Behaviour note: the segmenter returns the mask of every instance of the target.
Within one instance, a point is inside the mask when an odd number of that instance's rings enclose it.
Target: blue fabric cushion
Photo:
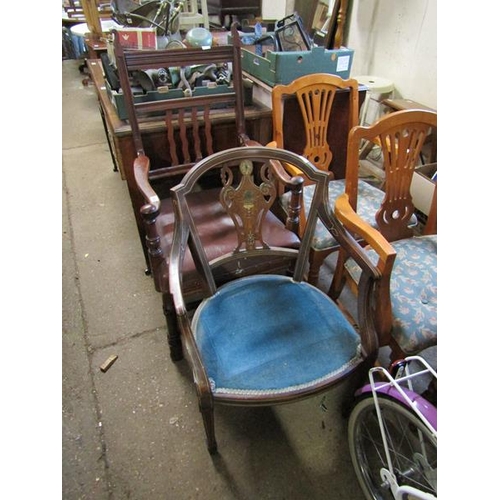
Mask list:
[[[373,227],[377,227],[375,216],[383,201],[385,194],[383,191],[362,180],[358,180],[358,190],[357,213],[369,224]],[[336,240],[320,221],[318,221],[312,243],[312,247],[317,250],[321,250],[337,246]],[[329,199],[330,205],[333,209],[336,199],[345,192],[345,179],[340,179],[329,182]],[[303,200],[305,213],[308,214],[314,191],[314,186],[310,185],[304,187],[303,194]],[[281,203],[286,211],[290,202],[291,193],[287,192],[281,198]],[[417,218],[413,215],[410,223],[411,227],[417,224]]]
[[[240,279],[222,286],[215,295],[203,301],[193,317],[193,332],[201,353],[214,393],[254,395],[273,394],[303,389],[356,365],[360,360],[360,337],[335,304],[322,292],[309,284],[294,282],[290,277],[273,275],[260,275]]]
[[[437,344],[437,235],[416,237],[390,243],[396,251],[397,255],[391,276],[390,289],[390,294],[393,313],[393,322],[392,335],[403,351],[408,355],[414,355],[426,348]],[[355,262],[349,259],[346,264],[346,269],[355,280],[359,280],[360,270]],[[377,259],[377,255],[371,248],[367,253],[374,263]]]

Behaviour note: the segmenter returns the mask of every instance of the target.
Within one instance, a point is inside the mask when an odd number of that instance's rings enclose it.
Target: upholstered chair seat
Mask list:
[[[382,190],[362,180],[358,180],[358,196],[357,211],[361,218],[373,227],[377,229],[376,214],[382,204],[385,194]],[[317,251],[338,247],[338,244],[336,240],[320,221],[318,221],[312,243],[313,249]],[[345,192],[345,179],[340,179],[329,182],[329,198],[330,206],[333,207],[338,196]],[[303,198],[304,210],[307,215],[309,210],[313,193],[313,186],[304,186],[303,193]],[[285,212],[288,212],[290,203],[291,193],[287,192],[280,197],[280,202]],[[416,226],[418,221],[414,213],[410,221],[410,226]]]
[[[213,393],[222,398],[243,396],[247,399],[283,393],[289,396],[335,378],[338,374],[358,365],[361,359],[361,345],[359,335],[327,295],[307,283],[296,283],[290,277],[273,275],[260,275],[249,277],[223,285],[215,294],[202,302],[192,322],[192,330],[208,375]]]
[[[391,334],[401,349],[408,355],[413,355],[418,353],[422,350],[437,344],[437,235],[428,235],[392,242],[391,244],[397,253],[390,281],[390,297],[392,305],[393,319]],[[348,259],[345,266],[346,270],[357,283],[361,272],[359,267],[352,259]],[[367,254],[372,262],[377,263],[378,255],[375,251],[368,249]]]

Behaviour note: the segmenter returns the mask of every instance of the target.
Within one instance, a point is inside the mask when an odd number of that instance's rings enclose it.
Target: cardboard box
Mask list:
[[[118,36],[123,47],[135,49],[157,49],[157,45],[156,28],[129,28],[123,27],[116,30]],[[116,66],[116,61],[114,53],[114,43],[111,37],[106,38],[107,51],[108,57],[111,65]]]
[[[157,45],[156,28],[128,28],[125,27],[117,29],[117,35],[123,48],[144,49],[157,49]]]
[[[432,163],[417,168],[413,175],[410,191],[415,208],[427,216],[430,210],[435,187],[436,186],[435,181],[437,178],[437,163]]]
[[[255,53],[255,45],[242,45],[242,69],[272,87],[277,84],[287,84],[301,76],[314,73],[328,73],[340,76],[347,80],[350,76],[354,52],[352,49],[344,48],[327,50],[323,47],[314,47],[309,51],[293,51],[279,52],[271,50],[264,45],[262,56]],[[243,43],[248,42],[248,33],[242,39]]]

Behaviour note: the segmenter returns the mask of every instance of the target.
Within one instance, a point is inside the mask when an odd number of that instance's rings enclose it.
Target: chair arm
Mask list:
[[[151,186],[149,181],[150,161],[148,157],[143,154],[139,154],[135,160],[133,165],[134,177],[137,187],[144,197],[147,204],[152,206],[159,210],[160,204],[160,200],[157,194]]]
[[[166,274],[165,270],[168,265],[167,257],[164,253],[161,243],[161,239],[158,232],[157,223],[157,219],[159,215],[159,208],[152,204],[146,203],[141,207],[140,212],[143,222],[150,269],[150,273],[153,277],[156,290],[162,293],[166,291],[165,288],[164,277]]]
[[[210,383],[202,362],[200,353],[193,335],[190,321],[183,294],[182,285],[182,275],[183,257],[185,254],[189,236],[189,228],[187,223],[177,211],[170,255],[169,274],[169,285],[172,298],[178,323],[187,353],[192,365],[194,381],[200,394],[211,395]]]
[[[285,165],[284,169],[282,166],[283,175],[285,175],[285,173],[288,178],[304,175],[300,169],[289,164],[285,164]],[[272,141],[268,143],[267,142],[266,147],[277,148],[278,148],[278,145],[277,141]]]
[[[392,325],[392,308],[390,296],[390,285],[391,275],[397,253],[392,246],[379,231],[374,228],[364,221],[353,209],[349,202],[348,194],[344,193],[337,198],[335,205],[335,214],[338,220],[343,224],[346,229],[360,237],[376,252],[378,259],[376,266],[380,274],[378,279],[374,287],[373,301],[374,311],[374,323],[379,339],[379,345],[387,345]],[[366,255],[362,247],[356,241],[355,245]],[[358,293],[362,284],[358,282]],[[344,261],[343,257],[339,256],[339,260]],[[359,261],[356,262],[361,265]]]
[[[281,162],[276,160],[271,160],[274,175],[277,179],[279,185],[278,192],[281,193],[286,189],[290,191],[291,195],[287,211],[285,224],[287,229],[300,236],[300,218],[302,210],[304,177],[300,175],[292,176],[288,173]]]
[[[336,210],[334,214],[329,205],[327,193],[325,199],[319,208],[320,219],[340,245],[337,266],[342,265],[338,262],[345,262],[346,257],[352,258],[361,269],[357,298],[357,320],[363,348],[370,357],[376,357],[379,345],[376,326],[377,320],[375,311],[377,296],[376,291],[382,278],[382,273],[378,266],[371,260],[362,247],[343,223]]]
[[[151,275],[153,276],[156,290],[160,292],[164,292],[165,285],[162,278],[165,274],[164,269],[168,266],[167,257],[162,250],[161,241],[156,224],[160,211],[161,200],[150,184],[149,180],[150,160],[145,154],[139,154],[134,161],[133,169],[136,185],[143,197],[144,204],[140,207],[140,213],[142,217]]]
[[[381,272],[387,264],[392,264],[396,256],[396,252],[392,246],[379,231],[371,226],[360,217],[353,209],[349,202],[349,197],[347,193],[344,193],[337,198],[335,205],[335,215],[348,230],[362,238],[378,255],[383,264]]]
[[[239,141],[241,146],[245,146],[249,147],[256,146],[262,146],[259,142],[249,138],[248,135],[244,134],[240,134],[239,137]]]
[[[193,380],[197,389],[198,393],[202,400],[199,404],[211,404],[212,392],[208,375],[204,367],[201,356],[192,332],[190,321],[187,312],[177,317],[178,325],[184,340],[183,345],[191,365],[193,376]],[[202,401],[208,396],[209,401]]]

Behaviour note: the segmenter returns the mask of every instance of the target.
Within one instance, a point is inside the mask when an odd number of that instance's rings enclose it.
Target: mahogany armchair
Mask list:
[[[335,207],[335,214],[348,230],[360,237],[368,244],[363,250],[383,275],[374,288],[375,322],[381,346],[390,346],[392,360],[415,354],[437,344],[437,184],[435,189],[430,212],[424,228],[420,229],[410,224],[415,211],[410,190],[410,185],[424,145],[428,137],[437,131],[437,113],[432,111],[406,110],[386,115],[369,127],[354,127],[349,136],[346,181],[346,192],[338,198]],[[354,211],[358,194],[356,187],[357,173],[359,166],[359,147],[362,140],[375,142],[381,147],[385,177],[385,197],[376,214],[376,228]],[[357,292],[360,268],[340,249],[330,291],[331,297],[338,297],[346,282]]]
[[[273,405],[296,401],[329,389],[343,382],[350,385],[347,394],[365,378],[368,369],[376,360],[378,350],[372,315],[373,286],[379,276],[378,271],[362,252],[355,250],[352,238],[335,219],[327,198],[328,175],[318,170],[303,157],[281,149],[264,147],[240,147],[216,153],[200,161],[185,176],[180,184],[172,189],[175,212],[175,227],[169,268],[171,292],[180,329],[179,338],[193,375],[206,434],[208,449],[213,454],[217,449],[214,421],[214,404],[245,405]],[[353,325],[334,301],[317,288],[304,281],[309,249],[318,219],[333,234],[341,247],[362,267],[358,299],[357,327]],[[263,224],[277,195],[276,180],[281,162],[298,168],[314,189],[300,247],[296,249],[284,248],[272,244]],[[196,187],[206,175],[219,178],[219,206],[227,213],[231,223],[226,230],[234,235],[234,247],[222,255],[213,256],[208,253],[197,223]],[[194,260],[203,286],[203,300],[193,313],[188,306],[184,289],[186,260]],[[294,260],[293,275],[264,274],[258,268],[248,269],[249,262],[270,259]],[[231,270],[221,287],[219,277]]]
[[[184,48],[168,50],[125,50],[115,38],[115,57],[137,154],[133,168],[134,176],[127,181],[147,265],[147,272],[153,276],[156,290],[162,294],[169,338],[175,339],[177,326],[170,296],[168,276],[168,261],[174,225],[174,216],[170,188],[177,184],[196,162],[214,153],[216,147],[214,133],[221,113],[233,113],[235,124],[232,146],[257,144],[248,138],[245,129],[243,89],[239,37],[233,25],[234,45],[216,46],[209,49],[195,48]],[[131,76],[137,72],[156,69],[201,67],[209,64],[215,72],[218,68],[231,75],[231,81],[222,92],[198,96],[185,92],[171,99],[145,102],[133,98]],[[226,252],[234,247],[234,237],[225,230],[230,221],[227,215],[220,207],[219,190],[213,188],[214,179],[207,178],[197,186],[195,218],[208,253],[213,257]],[[293,191],[290,215],[284,223],[271,212],[267,213],[264,225],[268,240],[274,245],[297,248],[299,244],[297,209],[300,199],[302,178],[292,178],[283,171],[280,180],[285,189]],[[152,165],[140,132],[156,124],[159,118],[149,119],[152,113],[164,115],[165,127],[164,145],[154,144],[155,148],[163,152],[162,164]],[[183,285],[187,302],[196,301],[200,293],[201,281],[192,261],[188,263]],[[285,272],[290,263],[281,258],[259,263],[259,269]],[[182,355],[176,342],[171,340],[171,359],[179,359]]]
[[[200,48],[183,48],[156,50],[135,50],[123,47],[117,35],[114,39],[114,52],[121,90],[125,103],[128,121],[131,128],[137,157],[134,166],[134,175],[126,179],[148,271],[149,266],[145,227],[140,211],[149,194],[147,184],[152,184],[161,199],[170,198],[169,189],[176,184],[195,162],[214,152],[214,132],[222,109],[234,114],[234,131],[231,146],[238,146],[249,142],[245,131],[244,100],[241,65],[241,53],[238,36],[233,45],[215,46],[207,50]],[[216,78],[225,76],[226,87],[220,86],[225,92],[212,92],[196,97],[182,84],[181,73],[186,78],[190,68],[203,68],[212,68]],[[158,99],[145,100],[146,93],[137,95],[138,82],[153,71],[165,81],[157,89]],[[151,144],[144,142],[142,132],[156,127],[163,116],[165,130],[163,142]],[[154,148],[155,161],[152,165],[149,152]],[[166,93],[173,97],[167,99],[161,99]],[[171,207],[165,207],[165,212],[172,212]],[[148,176],[143,179],[145,170]]]
[[[335,75],[319,73],[299,77],[288,85],[277,85],[272,89],[273,141],[268,145],[290,150],[304,155],[320,170],[330,173],[329,197],[332,208],[336,199],[345,189],[345,178],[337,178],[332,171],[332,164],[338,161],[342,162],[342,174],[345,170],[345,161],[344,152],[347,142],[347,136],[351,128],[359,123],[359,95],[358,82],[354,79],[345,80]],[[340,247],[338,243],[322,224],[318,224],[309,255],[308,281],[312,284],[317,283],[321,266],[326,258]],[[359,179],[359,212],[365,217],[374,215],[383,198],[383,191]],[[291,106],[293,101],[297,101],[302,121],[299,125],[294,123],[294,134],[285,129],[289,124],[285,119],[287,106]],[[302,227],[309,208],[312,190],[306,185],[303,192],[303,203],[301,207]],[[341,98],[344,93],[348,93],[348,112],[341,115],[340,109],[335,107],[335,100]],[[281,195],[280,203],[285,209],[289,207],[291,192]],[[337,148],[333,146],[335,134],[344,134],[337,142]],[[295,176],[300,174],[287,166],[288,171]],[[305,141],[300,139],[305,135]]]

